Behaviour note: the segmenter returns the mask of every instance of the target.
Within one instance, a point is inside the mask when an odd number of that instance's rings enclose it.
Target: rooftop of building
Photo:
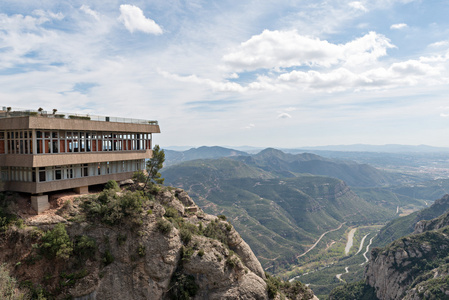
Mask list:
[[[41,108],[37,110],[17,108],[2,106],[0,106],[0,118],[18,117],[29,116],[41,116],[50,118],[71,119],[79,119],[95,121],[106,122],[115,122],[137,124],[143,124],[158,125],[158,121],[154,120],[148,120],[131,118],[127,118],[104,116],[100,116],[88,114],[68,113],[64,112],[60,112],[55,109],[51,111],[47,111]]]

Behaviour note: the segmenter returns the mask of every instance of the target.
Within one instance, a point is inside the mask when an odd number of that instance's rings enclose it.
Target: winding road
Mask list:
[[[327,234],[334,231],[341,229],[341,228],[346,222],[339,224],[339,227],[336,228],[328,231],[322,234],[319,238],[307,251],[300,255],[295,258],[299,258],[305,255],[309,252],[314,249],[323,237]]]
[[[370,240],[369,244],[367,245],[366,250],[363,254],[363,257],[364,255],[366,261],[361,264],[360,265],[362,266],[369,261],[368,257],[365,255],[367,254],[374,238],[373,236]]]
[[[363,248],[364,242],[366,238],[369,234],[369,233],[365,235],[362,239],[358,250],[357,253],[354,254],[356,255],[361,252],[362,248]]]

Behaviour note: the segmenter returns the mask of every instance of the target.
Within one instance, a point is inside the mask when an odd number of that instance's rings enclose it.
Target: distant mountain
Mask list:
[[[348,185],[352,186],[369,187],[390,185],[397,182],[396,177],[390,173],[385,172],[365,164],[358,164],[354,162],[343,160],[325,158],[319,155],[308,153],[294,154],[285,153],[279,150],[271,148],[268,148],[256,154],[249,157],[236,157],[233,159],[244,161],[247,165],[255,166],[275,174],[280,177],[294,177],[298,174],[306,174],[320,175],[332,177],[345,181]]]
[[[351,145],[332,145],[324,146],[306,147],[302,147],[298,149],[305,150],[319,150],[338,151],[353,152],[351,151],[364,152],[377,152],[396,153],[419,152],[449,152],[449,148],[445,147],[436,147],[424,145],[402,145],[396,144],[378,145],[356,144]]]
[[[164,150],[166,159],[165,164],[167,166],[182,162],[187,161],[198,159],[218,158],[225,157],[243,155],[248,155],[248,153],[223,147],[215,146],[210,147],[206,146],[204,146],[197,148],[192,148],[188,150],[184,151]]]
[[[344,223],[343,230],[350,224],[363,224],[387,221],[395,215],[395,211],[373,205],[355,195],[343,181],[328,177],[297,174],[288,178],[280,178],[279,174],[246,162],[261,160],[266,161],[271,159],[282,164],[292,159],[299,160],[296,156],[285,155],[281,152],[269,149],[257,156],[243,156],[236,159],[227,158],[190,161],[168,167],[161,173],[167,183],[183,187],[206,212],[213,212],[226,215],[253,249],[264,266],[275,272],[276,268],[295,263],[296,257],[312,245],[320,235],[329,230],[337,228]],[[322,243],[325,245],[326,237]]]

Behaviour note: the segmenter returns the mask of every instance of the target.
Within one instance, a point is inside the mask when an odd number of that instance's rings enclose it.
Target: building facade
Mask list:
[[[74,189],[79,193],[87,193],[89,185],[101,184],[111,180],[118,181],[131,178],[134,172],[145,168],[145,160],[152,156],[152,133],[160,133],[160,129],[156,121],[151,121],[70,115],[48,114],[44,112],[22,111],[12,111],[8,108],[0,112],[0,162],[2,186],[2,190],[19,192],[31,194],[33,208],[38,212],[48,208],[48,192],[67,189]]]

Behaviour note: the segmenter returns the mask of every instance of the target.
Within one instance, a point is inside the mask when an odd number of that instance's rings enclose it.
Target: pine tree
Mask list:
[[[160,169],[162,169],[164,161],[165,161],[165,154],[164,150],[160,149],[159,145],[155,145],[153,151],[153,155],[151,159],[147,161],[146,165],[146,169],[148,174],[144,189],[147,186],[148,182],[160,184],[163,184],[165,178],[161,178],[161,174],[159,172]]]

